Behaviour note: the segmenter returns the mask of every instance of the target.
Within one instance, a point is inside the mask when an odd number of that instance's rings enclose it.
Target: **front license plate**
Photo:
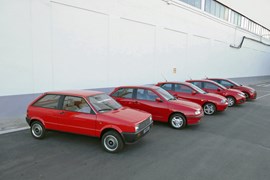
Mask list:
[[[143,130],[143,132],[144,134],[150,130],[150,126],[149,126]]]

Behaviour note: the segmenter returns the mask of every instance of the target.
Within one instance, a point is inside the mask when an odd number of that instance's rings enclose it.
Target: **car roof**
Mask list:
[[[143,88],[150,89],[154,89],[161,88],[159,86],[151,85],[138,85],[136,86],[121,86],[117,87],[117,89],[124,88]]]
[[[187,80],[187,82],[207,82],[218,85],[218,86],[222,86],[220,84],[216,82],[209,79],[202,79],[198,80]]]
[[[164,82],[160,82],[157,84],[180,84],[189,85],[191,84],[187,82],[173,81],[168,81]]]
[[[103,94],[104,92],[89,90],[64,90],[60,91],[53,91],[45,92],[45,94],[56,94],[63,95],[78,96],[82,96],[86,97],[95,95],[99,94]]]

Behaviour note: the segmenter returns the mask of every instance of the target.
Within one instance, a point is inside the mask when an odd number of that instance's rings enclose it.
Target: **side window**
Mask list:
[[[133,90],[132,88],[122,88],[120,89],[113,94],[112,96],[116,97],[127,98],[132,98]]]
[[[204,85],[205,90],[206,89],[210,89],[217,90],[218,89],[218,85],[217,87],[216,85],[211,83],[205,82]]]
[[[183,85],[179,84],[175,84],[175,91],[177,92],[190,93],[191,94],[192,93],[192,89],[190,87]]]
[[[60,95],[46,95],[33,104],[33,106],[41,107],[46,108],[57,109],[60,97]]]
[[[204,88],[202,86],[202,82],[191,82],[191,83],[200,88]]]
[[[137,92],[137,99],[141,100],[145,100],[154,101],[159,97],[153,92],[149,90],[143,89],[138,89]]]
[[[161,87],[166,90],[172,90],[172,84],[163,84]]]
[[[91,113],[91,109],[90,107],[84,99],[80,97],[68,96],[66,96],[64,100],[63,106],[63,110],[78,112],[89,113]]]
[[[222,80],[221,79],[220,84],[226,87],[230,87],[234,85],[233,84],[227,81]]]

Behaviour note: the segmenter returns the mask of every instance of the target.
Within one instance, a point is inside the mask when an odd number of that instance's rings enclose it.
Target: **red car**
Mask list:
[[[210,80],[188,80],[185,82],[187,82],[191,83],[209,93],[213,93],[221,95],[227,98],[229,107],[233,106],[236,104],[241,104],[245,102],[246,100],[245,94],[238,90],[230,89],[228,89],[220,84]]]
[[[121,104],[132,108],[142,110],[152,114],[154,121],[168,122],[174,128],[179,129],[183,128],[187,125],[198,124],[203,116],[203,111],[201,107],[197,104],[188,101],[178,100],[162,88],[155,86],[122,86],[124,87],[119,87],[114,90],[110,95]]]
[[[256,90],[250,87],[239,84],[233,81],[228,79],[216,78],[208,78],[208,79],[216,82],[228,88],[236,89],[239,90],[245,94],[246,98],[251,100],[256,99],[257,95],[257,94]]]
[[[227,99],[224,97],[220,95],[211,93],[207,93],[193,84],[185,82],[160,82],[155,86],[159,86],[166,90],[171,94],[177,98],[180,98],[188,100],[196,103],[202,106],[204,111],[204,114],[208,115],[212,115],[213,114],[217,111],[223,111],[227,109],[228,105]]]
[[[123,148],[125,143],[133,143],[148,133],[153,123],[151,114],[144,112],[131,109],[122,106],[109,96],[101,92],[77,90],[78,91],[67,91],[49,92],[42,95],[35,100],[28,106],[26,120],[30,127],[30,131],[34,138],[43,139],[47,130],[54,130],[85,135],[98,137],[101,138],[102,145],[105,150],[109,152],[118,152]]]

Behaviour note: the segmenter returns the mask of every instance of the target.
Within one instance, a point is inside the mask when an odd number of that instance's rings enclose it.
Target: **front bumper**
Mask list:
[[[202,113],[196,116],[186,116],[187,121],[187,125],[193,125],[200,124],[201,120],[201,119],[204,115],[203,110]]]
[[[236,99],[236,104],[242,104],[246,102],[246,98],[244,97],[238,96]]]
[[[257,98],[257,92],[255,90],[255,92],[250,94],[249,99],[252,99],[253,100]]]
[[[225,111],[228,107],[228,103],[224,104],[217,104],[216,109],[217,107],[217,111]]]
[[[137,141],[144,136],[149,132],[153,125],[153,120],[151,123],[142,129],[138,132],[134,133],[129,133],[125,132],[121,133],[124,141],[126,142],[124,143],[133,143]]]

